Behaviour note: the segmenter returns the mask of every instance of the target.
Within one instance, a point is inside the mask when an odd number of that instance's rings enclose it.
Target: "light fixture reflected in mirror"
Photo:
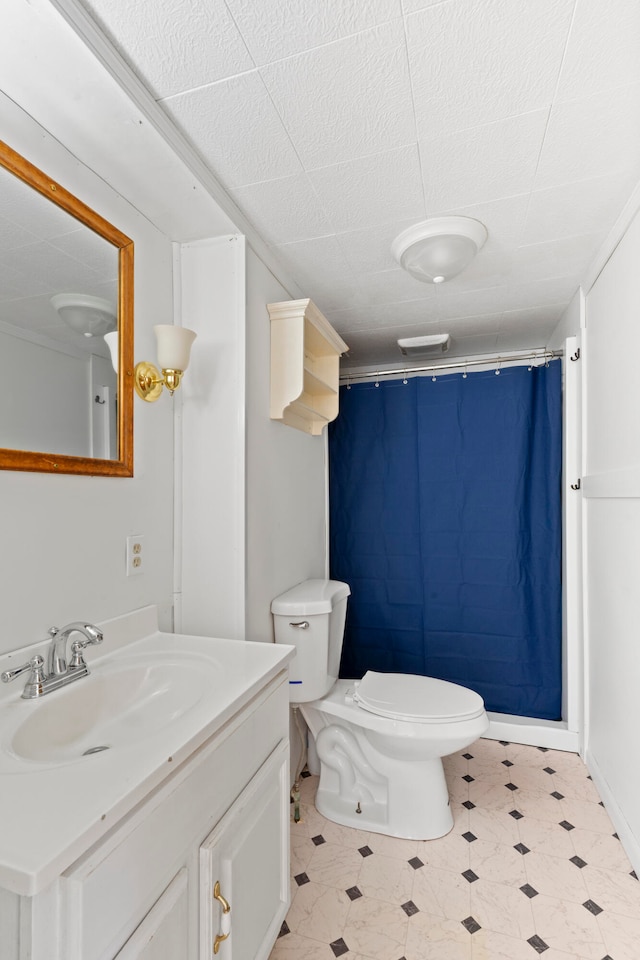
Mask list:
[[[487,230],[480,221],[465,217],[442,217],[429,220],[416,224],[404,231],[393,241],[391,252],[402,268],[419,280],[438,284],[449,280],[461,273],[472,261],[487,239]]]
[[[194,331],[172,325],[155,325],[154,329],[158,344],[158,361],[160,369],[148,361],[142,361],[136,365],[134,373],[134,387],[139,397],[148,402],[152,402],[158,399],[165,386],[171,395],[179,387],[181,379],[189,364],[191,347],[197,335]],[[103,336],[111,354],[112,365],[117,374],[118,366],[118,332],[112,332]]]
[[[50,302],[59,315],[72,329],[88,338],[103,335],[110,331],[114,331],[116,327],[116,309],[108,300],[94,296],[76,293],[64,293],[51,296]]]

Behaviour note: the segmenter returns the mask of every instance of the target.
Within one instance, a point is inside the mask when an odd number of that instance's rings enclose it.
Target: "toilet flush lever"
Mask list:
[[[297,622],[290,622],[289,625],[295,628],[304,630],[309,628],[309,622],[305,620]]]

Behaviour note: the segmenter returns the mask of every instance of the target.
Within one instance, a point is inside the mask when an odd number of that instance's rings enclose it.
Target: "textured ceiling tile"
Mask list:
[[[494,287],[486,289],[473,291],[455,292],[439,292],[437,298],[437,307],[439,315],[443,320],[448,321],[479,315],[493,315],[500,314],[502,310],[502,287]]]
[[[383,153],[311,171],[307,174],[336,232],[376,225],[411,217],[422,218],[425,214],[423,193],[417,147],[413,144]]]
[[[553,107],[535,181],[535,190],[604,175],[613,176],[632,167],[640,168],[640,83],[634,83],[609,92],[560,104]]]
[[[266,85],[306,169],[313,169],[380,152],[416,141],[416,137],[402,21],[398,20],[300,55],[260,68]]]
[[[484,224],[488,232],[488,239],[502,248],[510,248],[519,242],[523,232],[526,218],[529,199],[528,194],[524,194],[480,204],[473,204],[455,208],[451,207],[433,208],[428,211],[430,217],[435,216],[439,217],[453,215],[470,217],[478,220]]]
[[[465,206],[526,193],[532,188],[548,115],[545,109],[429,139],[420,143],[420,154],[427,209]]]
[[[254,64],[223,0],[154,0],[150,2],[132,2],[128,0],[83,0],[83,4],[92,13],[157,99],[197,87],[252,68]]]
[[[640,4],[634,0],[578,0],[573,24],[558,86],[558,100],[573,99],[640,79]]]
[[[254,0],[227,0],[227,4],[253,58],[260,65],[291,56],[298,53],[362,31],[401,16],[402,12],[400,0],[313,0],[313,4],[305,0],[262,0],[258,3]]]
[[[419,215],[408,219],[357,230],[343,232],[337,234],[337,239],[344,252],[345,258],[355,272],[360,273],[369,273],[380,272],[398,268],[397,262],[391,253],[391,245],[396,236],[423,218]]]
[[[469,357],[474,355],[491,354],[495,352],[497,348],[498,338],[498,332],[491,332],[485,333],[479,333],[472,336],[462,337],[453,341],[446,359]]]
[[[520,332],[524,329],[528,330],[532,327],[542,326],[546,327],[556,325],[566,307],[566,302],[562,303],[538,306],[523,310],[513,311],[505,311],[502,315],[499,327],[500,334],[505,334],[513,332]]]
[[[530,320],[518,330],[514,329],[506,331],[502,331],[498,334],[497,349],[498,353],[521,350],[534,350],[545,346],[558,323],[567,304],[558,307],[555,317],[547,322],[543,321],[536,310],[532,310]]]
[[[490,333],[499,331],[502,312],[484,314],[477,313],[465,317],[453,318],[442,321],[443,326],[453,339]]]
[[[358,275],[363,291],[363,302],[371,304],[435,299],[437,286],[431,284],[418,281],[399,267],[393,270],[376,273]]]
[[[603,177],[565,184],[561,186],[537,191],[531,194],[525,227],[522,237],[523,244],[531,244],[564,237],[608,232],[628,199],[638,179],[639,171],[632,168],[615,178]]]
[[[187,136],[204,159],[228,188],[284,177],[301,171],[301,165],[258,73],[255,71],[163,101],[162,106]]]
[[[326,236],[334,232],[316,196],[311,188],[306,174],[302,173],[279,180],[271,180],[234,189],[230,193],[264,239],[272,243],[286,243]]]
[[[586,268],[594,257],[604,238],[602,234],[570,237],[519,247],[513,257],[513,269],[510,281],[526,283],[531,281],[552,279],[558,277],[577,276],[586,271]]]
[[[427,140],[432,136],[548,107],[552,100],[568,32],[574,0],[539,0],[535,2],[515,3],[511,0],[482,0],[473,4],[466,0],[453,0],[447,3],[431,6],[406,18],[407,38],[419,141]]]

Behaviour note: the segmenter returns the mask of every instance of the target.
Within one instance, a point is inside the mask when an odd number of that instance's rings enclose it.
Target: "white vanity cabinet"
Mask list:
[[[1,943],[1,960],[191,960],[266,960],[287,911],[289,862],[288,687],[286,670],[282,670],[174,771],[167,756],[167,777],[44,890],[31,898],[0,891],[0,916],[15,917],[20,931],[17,945]],[[216,884],[231,908],[227,913],[213,895]],[[69,795],[68,815],[73,818],[74,798]]]

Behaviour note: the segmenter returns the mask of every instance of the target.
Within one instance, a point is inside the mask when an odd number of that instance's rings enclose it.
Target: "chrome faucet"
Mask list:
[[[36,699],[88,674],[89,670],[82,653],[86,646],[101,643],[103,639],[103,633],[92,624],[82,621],[75,621],[60,629],[52,627],[48,632],[51,641],[48,656],[48,672],[44,672],[44,659],[39,655],[32,657],[29,662],[17,668],[3,672],[0,676],[3,682],[9,682],[29,670],[29,676],[22,694],[23,699]],[[85,639],[74,640],[71,646],[72,656],[67,664],[66,651],[68,637],[75,632],[80,633]]]
[[[48,676],[61,676],[67,672],[66,649],[68,637],[74,632],[78,632],[84,635],[85,643],[80,642],[82,650],[87,644],[97,644],[103,641],[103,635],[96,627],[91,624],[80,621],[70,623],[61,629],[52,626],[48,632],[51,639],[51,644],[49,649],[48,670]]]

